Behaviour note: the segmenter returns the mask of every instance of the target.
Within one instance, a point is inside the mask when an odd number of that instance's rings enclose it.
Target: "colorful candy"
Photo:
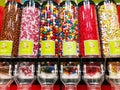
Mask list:
[[[112,79],[112,76],[114,78],[115,77],[119,77],[120,73],[120,62],[109,62],[109,68],[108,66],[109,75]]]
[[[18,73],[20,77],[20,78],[25,77],[33,77],[34,75],[34,66],[32,65],[35,65],[31,62],[21,62],[18,67]]]
[[[59,44],[59,48],[60,52],[59,50],[60,57],[78,57],[79,55],[79,48],[78,33],[79,33],[78,30],[78,23],[77,12],[77,8],[76,4],[72,1],[68,1],[70,0],[66,1],[63,1],[60,5],[60,26],[59,31],[60,37]]]
[[[38,53],[39,45],[39,35],[40,19],[40,13],[39,4],[35,2],[29,2],[28,1],[27,6],[24,7],[22,13],[22,17],[21,28],[19,42],[20,40],[19,49],[19,56],[24,57],[22,56],[33,57],[37,57]],[[33,3],[33,5],[30,5],[30,3]],[[36,6],[34,5],[38,5],[38,7]]]
[[[66,62],[64,62],[61,64],[63,68],[64,69],[60,71],[63,71],[63,74],[66,75],[71,75],[78,74],[78,70],[79,72],[78,67],[79,63],[77,62],[68,62],[70,63]],[[62,69],[62,68],[61,67],[61,69]],[[80,69],[80,68],[79,67],[79,69]]]
[[[2,24],[3,28],[2,26],[2,31],[0,35],[0,56],[3,57],[12,57],[10,56],[14,57],[17,57],[18,53],[19,37],[20,30],[21,16],[21,11],[22,13],[21,8],[21,4],[14,2],[8,2],[8,3],[5,8],[4,13],[3,26]]]
[[[47,0],[49,1],[44,2],[41,8],[41,20],[40,35],[40,53],[41,57],[58,57],[58,31],[59,25],[58,10],[58,5],[54,2],[51,0]]]
[[[80,2],[78,6],[79,6],[78,9],[78,16],[79,24],[80,38],[79,40],[80,44],[80,53],[83,58],[86,57],[100,57],[100,46],[99,39],[98,26],[97,19],[96,8],[94,2],[90,0],[86,0],[88,1],[84,1]]]
[[[98,8],[99,20],[100,26],[102,46],[102,49],[104,57],[111,57],[115,56],[113,57],[118,56],[116,57],[120,56],[120,31],[119,26],[118,15],[116,5],[113,1],[110,1],[108,0],[108,2],[104,2],[101,6],[101,4],[98,5]]]

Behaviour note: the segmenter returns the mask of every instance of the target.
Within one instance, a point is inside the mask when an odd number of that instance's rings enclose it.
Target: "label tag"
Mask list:
[[[13,45],[13,41],[3,40],[4,41],[0,41],[0,55],[3,56],[1,55],[6,56],[11,56],[12,52]]]
[[[42,41],[41,44],[41,55],[55,55],[55,42],[51,40],[44,40],[46,41]]]
[[[84,44],[85,55],[99,55],[99,51],[98,40],[86,40],[85,39]]]
[[[120,40],[112,40],[114,41],[109,41],[109,45],[110,55],[120,55]]]
[[[19,51],[19,55],[33,55],[33,48],[34,44],[33,41],[27,40],[23,40],[21,41],[20,42]]]
[[[63,55],[77,55],[77,45],[75,41],[71,41],[65,42],[64,40],[63,45]]]

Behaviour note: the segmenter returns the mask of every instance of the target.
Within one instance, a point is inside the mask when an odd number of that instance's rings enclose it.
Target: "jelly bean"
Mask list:
[[[58,5],[54,2],[51,0],[47,0],[49,1],[44,2],[41,9],[41,21],[40,36],[40,42],[41,40],[40,45],[40,53],[41,57],[49,57],[47,56],[52,57],[58,57],[58,51],[55,50],[58,49],[58,29],[59,25],[58,12]],[[49,42],[49,47],[47,47],[47,49],[44,47],[45,45],[48,46],[47,42],[48,44]]]
[[[63,1],[60,5],[60,31],[59,29],[60,37],[60,41],[59,46],[60,50],[59,54],[60,52],[60,57],[70,57],[68,56],[73,57],[78,57],[79,55],[79,47],[78,49],[79,45],[79,42],[77,37],[75,38],[74,39],[74,35],[78,36],[78,23],[77,19],[78,21],[77,16],[77,7],[75,3],[70,1]],[[72,48],[69,48],[70,47]]]

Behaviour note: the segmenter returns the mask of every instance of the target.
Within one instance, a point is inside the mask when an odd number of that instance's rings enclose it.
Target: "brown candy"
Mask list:
[[[0,41],[4,40],[8,40],[13,41],[12,52],[11,56],[14,57],[16,57],[18,53],[19,38],[20,29],[21,15],[21,10],[22,9],[18,8],[18,4],[17,3],[13,4],[10,4],[10,3],[5,7],[4,16],[3,23],[2,32],[0,36]]]

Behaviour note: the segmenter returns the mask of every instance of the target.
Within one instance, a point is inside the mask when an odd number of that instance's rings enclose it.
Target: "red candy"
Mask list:
[[[78,10],[78,15],[79,25],[80,31],[79,29],[80,33],[80,52],[82,56],[82,57],[89,56],[95,56],[93,55],[98,56],[100,55],[100,51],[99,38],[98,27],[97,20],[97,16],[95,6],[91,4],[91,5],[89,4],[85,4],[87,5],[80,6]],[[88,48],[88,49],[85,51],[85,40],[86,42],[87,43],[91,43],[94,44],[96,48],[97,46],[97,50],[94,51],[96,52],[92,52],[92,51],[94,48],[93,49],[91,48],[91,50],[90,49],[89,47],[87,47],[86,48]],[[88,40],[96,41],[94,42],[92,42]],[[86,44],[86,46],[91,46],[89,45],[88,45]],[[95,44],[93,43],[96,43],[97,41],[97,44]],[[86,51],[88,50],[90,50],[90,51]]]
[[[117,6],[118,12],[119,23],[120,25],[120,5]]]

